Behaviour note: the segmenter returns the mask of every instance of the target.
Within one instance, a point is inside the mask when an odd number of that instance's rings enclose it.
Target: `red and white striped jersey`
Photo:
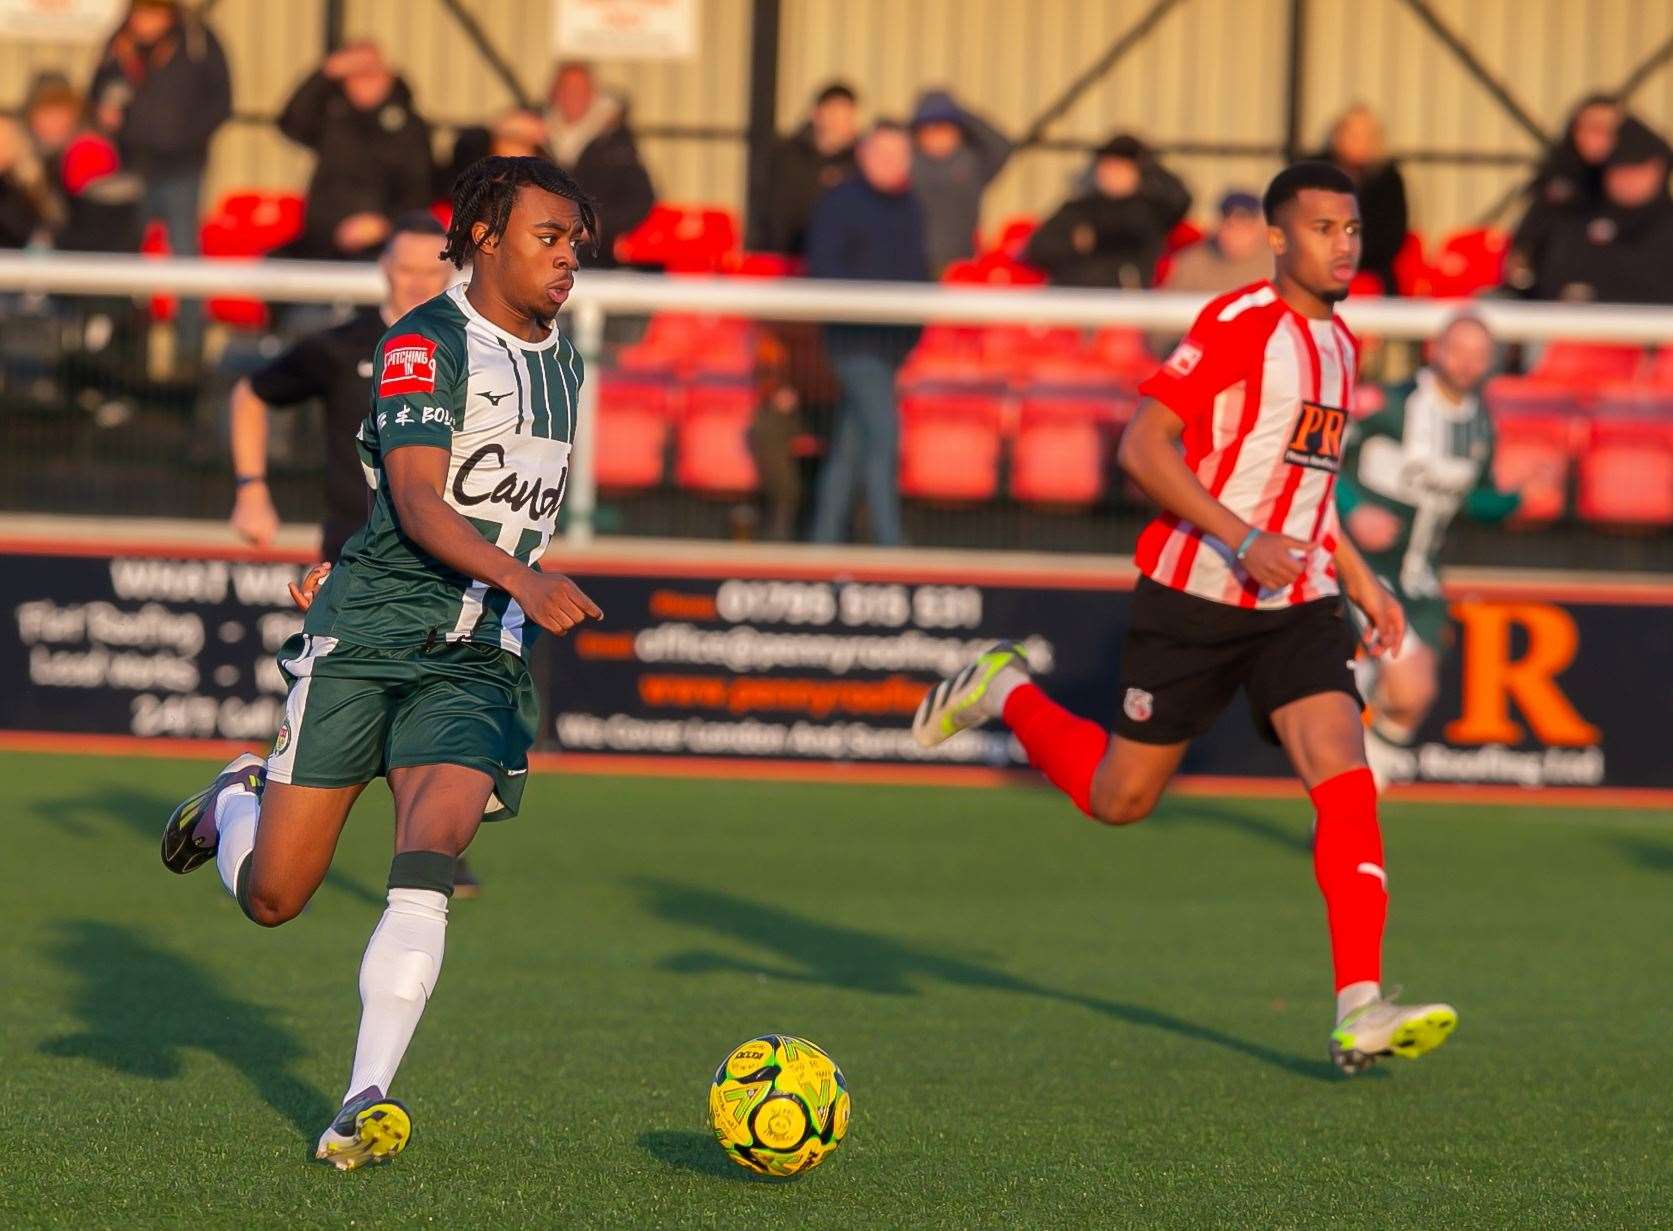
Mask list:
[[[1240,607],[1274,609],[1338,593],[1333,557],[1339,533],[1333,492],[1357,374],[1358,341],[1338,319],[1309,320],[1286,305],[1270,282],[1262,281],[1210,301],[1168,360],[1138,389],[1168,407],[1184,421],[1184,459],[1211,494],[1250,525],[1319,544],[1294,585],[1263,589],[1234,557],[1235,548],[1171,513],[1162,513],[1141,533],[1136,553],[1137,568],[1154,581],[1208,599]]]

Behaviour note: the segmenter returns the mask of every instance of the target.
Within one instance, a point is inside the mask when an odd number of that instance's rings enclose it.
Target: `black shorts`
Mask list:
[[[1286,704],[1315,694],[1340,691],[1360,701],[1351,665],[1358,642],[1337,596],[1277,610],[1246,610],[1192,595],[1141,577],[1134,595],[1132,621],[1123,646],[1121,666],[1122,705],[1114,730],[1122,738],[1154,745],[1183,742],[1207,732],[1241,686],[1246,690],[1256,728],[1267,741],[1278,743],[1270,715]]]

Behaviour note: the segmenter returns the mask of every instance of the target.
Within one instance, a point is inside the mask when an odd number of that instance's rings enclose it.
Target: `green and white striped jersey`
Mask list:
[[[1442,592],[1435,565],[1447,530],[1458,513],[1489,523],[1510,515],[1520,502],[1515,495],[1497,492],[1492,477],[1495,438],[1490,416],[1473,395],[1456,404],[1442,395],[1430,370],[1421,368],[1412,382],[1389,391],[1386,408],[1350,426],[1337,486],[1338,507],[1344,518],[1360,503],[1374,504],[1397,516],[1401,526],[1394,542],[1380,552],[1363,552],[1374,571],[1407,598],[1438,598]]]
[[[524,654],[537,629],[507,592],[491,588],[435,560],[403,533],[382,467],[389,452],[408,444],[449,449],[450,461],[443,498],[486,538],[527,564],[540,556],[553,535],[567,480],[584,366],[578,352],[555,328],[539,343],[526,342],[490,323],[470,306],[459,284],[406,314],[386,332],[376,355],[372,408],[359,430],[358,444],[373,498],[368,522],[350,541],[305,618],[305,631],[361,646],[388,647],[471,640]]]

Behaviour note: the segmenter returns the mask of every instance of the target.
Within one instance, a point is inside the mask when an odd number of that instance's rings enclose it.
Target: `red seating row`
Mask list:
[[[982,384],[999,381],[1024,387],[1039,383],[1092,386],[1138,382],[1155,370],[1157,363],[1139,330],[1107,327],[1087,335],[1072,327],[1008,325],[994,326],[962,326],[932,325],[927,327],[902,372],[902,382],[929,381]]]
[[[1632,396],[1596,404],[1590,416],[1579,414],[1573,404],[1494,401],[1491,388],[1488,395],[1499,437],[1494,476],[1500,487],[1520,491],[1524,499],[1515,524],[1538,527],[1558,519],[1568,510],[1571,482],[1575,489],[1574,511],[1585,521],[1627,527],[1673,526],[1673,395],[1637,389]]]
[[[726,494],[756,491],[760,482],[746,441],[757,398],[752,384],[736,382],[682,386],[641,374],[613,373],[606,376],[601,387],[596,467],[598,485],[606,490],[641,491],[661,484],[671,437],[675,448],[674,480],[680,487],[701,493]]]
[[[1040,387],[1018,400],[999,389],[921,385],[904,390],[900,403],[901,492],[909,497],[964,502],[991,500],[998,494],[1000,460],[1004,439],[1011,439],[1011,495],[1020,500],[1057,505],[1087,505],[1104,493],[1109,443],[1132,411],[1132,399],[1118,390]],[[640,491],[661,485],[671,445],[674,483],[694,492],[721,495],[755,491],[760,483],[746,442],[755,407],[755,389],[745,382],[679,383],[655,375],[617,370],[605,376],[601,388],[596,466],[600,488],[622,492]]]

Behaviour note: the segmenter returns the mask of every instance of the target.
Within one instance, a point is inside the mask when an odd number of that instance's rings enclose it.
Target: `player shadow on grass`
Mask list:
[[[164,822],[180,801],[155,794],[139,793],[112,784],[87,789],[79,794],[35,801],[30,805],[37,818],[74,837],[90,837],[98,831],[86,821],[93,816],[103,822],[121,825],[154,846],[160,839]],[[324,884],[365,905],[375,906],[381,911],[385,904],[385,894],[372,890],[352,876],[334,868],[328,871]]]
[[[1623,835],[1609,835],[1608,842],[1628,861],[1647,871],[1664,873],[1673,871],[1673,845],[1656,841],[1646,837]]]
[[[1337,1080],[1339,1076],[1331,1062],[1290,1055],[1254,1041],[1150,1007],[1054,989],[954,955],[915,946],[884,935],[810,919],[784,909],[703,888],[652,878],[636,879],[652,915],[685,928],[702,929],[799,964],[799,968],[742,959],[709,950],[689,950],[664,959],[663,968],[679,973],[704,974],[721,971],[891,995],[917,995],[917,980],[937,980],[957,986],[1005,991],[1078,1006],[1132,1025],[1155,1029],[1229,1050],[1309,1080]]]
[[[1167,802],[1154,821],[1164,824],[1193,823],[1214,824],[1269,843],[1298,854],[1310,855],[1312,851],[1312,833],[1303,825],[1287,826],[1271,819],[1251,814],[1243,809],[1224,806],[1206,798],[1182,796]]]
[[[216,1056],[240,1072],[263,1100],[309,1138],[336,1108],[329,1097],[290,1070],[304,1053],[296,1036],[274,1024],[271,1009],[234,998],[216,986],[187,958],[165,951],[128,928],[92,919],[64,922],[47,956],[79,981],[69,1007],[83,1026],[81,1032],[45,1040],[39,1050],[50,1057],[89,1059],[124,1075],[166,1081],[180,1077],[183,1049],[194,1048]]]

